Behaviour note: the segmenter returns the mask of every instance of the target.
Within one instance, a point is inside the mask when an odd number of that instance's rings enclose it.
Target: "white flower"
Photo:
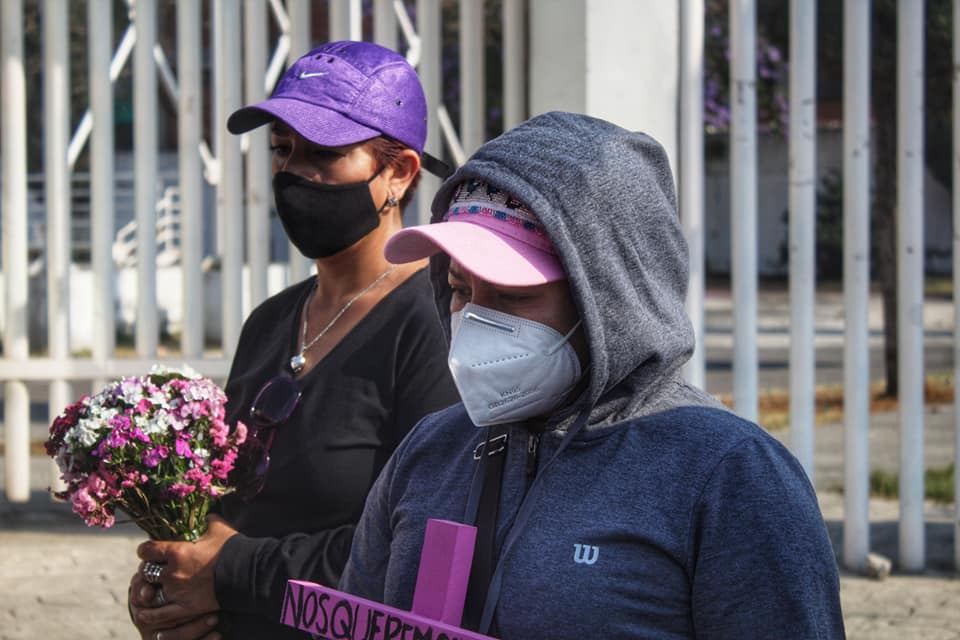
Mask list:
[[[167,429],[167,425],[166,421],[169,420],[169,416],[162,412],[158,412],[151,421],[144,416],[138,414],[134,418],[134,425],[138,428],[147,436],[151,436],[164,433]]]
[[[183,363],[179,368],[173,367],[168,367],[164,365],[154,364],[151,368],[149,375],[159,375],[164,376],[172,374],[178,374],[189,379],[197,379],[202,377],[197,371],[185,363]]]
[[[159,390],[150,394],[149,399],[154,406],[162,409],[165,411],[169,410],[171,407],[168,396]]]
[[[143,387],[138,378],[123,378],[120,385],[123,401],[129,405],[134,406],[144,397],[143,391]]]
[[[185,377],[189,379],[198,379],[202,378],[201,374],[188,365],[189,364],[183,363],[180,368],[180,373]]]
[[[65,439],[74,443],[78,443],[84,447],[90,447],[98,441],[98,433],[106,423],[102,423],[98,421],[85,418],[79,420],[77,424],[66,434]]]

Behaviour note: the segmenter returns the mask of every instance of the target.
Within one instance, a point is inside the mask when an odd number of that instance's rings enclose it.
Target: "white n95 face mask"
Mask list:
[[[579,360],[569,341],[579,322],[564,336],[549,326],[527,319],[468,303],[463,309],[451,315],[451,344],[448,365],[468,414],[476,426],[480,427],[520,420],[545,414],[557,407],[580,379],[581,371]]]

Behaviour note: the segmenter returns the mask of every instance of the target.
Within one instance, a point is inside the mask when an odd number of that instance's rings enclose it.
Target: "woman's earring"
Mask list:
[[[387,205],[391,207],[396,207],[399,203],[399,201],[392,195],[390,195],[387,200]]]

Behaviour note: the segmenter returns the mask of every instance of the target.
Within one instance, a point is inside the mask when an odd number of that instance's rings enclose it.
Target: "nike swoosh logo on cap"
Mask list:
[[[314,73],[301,72],[299,76],[300,79],[303,79],[327,75],[327,72],[312,72]]]

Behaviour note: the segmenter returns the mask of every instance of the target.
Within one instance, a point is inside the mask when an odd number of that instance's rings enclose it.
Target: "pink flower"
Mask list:
[[[150,400],[146,398],[142,398],[137,404],[134,409],[138,414],[143,415],[147,415],[152,407],[153,406]]]
[[[79,515],[89,527],[97,525],[107,528],[114,524],[114,516],[104,505],[95,500],[86,487],[80,487],[71,497],[73,511]]]
[[[212,473],[213,476],[220,479],[226,479],[234,467],[237,458],[237,454],[235,450],[229,450],[224,455],[222,459],[213,460],[211,463]]]
[[[123,474],[123,479],[121,482],[121,488],[131,488],[138,485],[146,483],[148,479],[146,475],[134,469]]]
[[[199,468],[195,468],[186,472],[184,479],[193,483],[201,491],[207,491],[211,483],[212,479],[211,474],[205,472]]]
[[[196,490],[196,486],[189,485],[179,482],[172,485],[169,490],[170,494],[176,497],[181,498],[192,493]]]
[[[214,419],[210,427],[210,435],[212,436],[214,444],[219,447],[223,447],[227,445],[227,438],[229,431],[228,425],[220,420]]]
[[[243,422],[238,421],[234,433],[234,443],[237,445],[241,445],[246,441],[248,434],[248,429]]]
[[[97,510],[99,506],[87,487],[82,487],[74,492],[71,498],[74,512],[85,519]]]

